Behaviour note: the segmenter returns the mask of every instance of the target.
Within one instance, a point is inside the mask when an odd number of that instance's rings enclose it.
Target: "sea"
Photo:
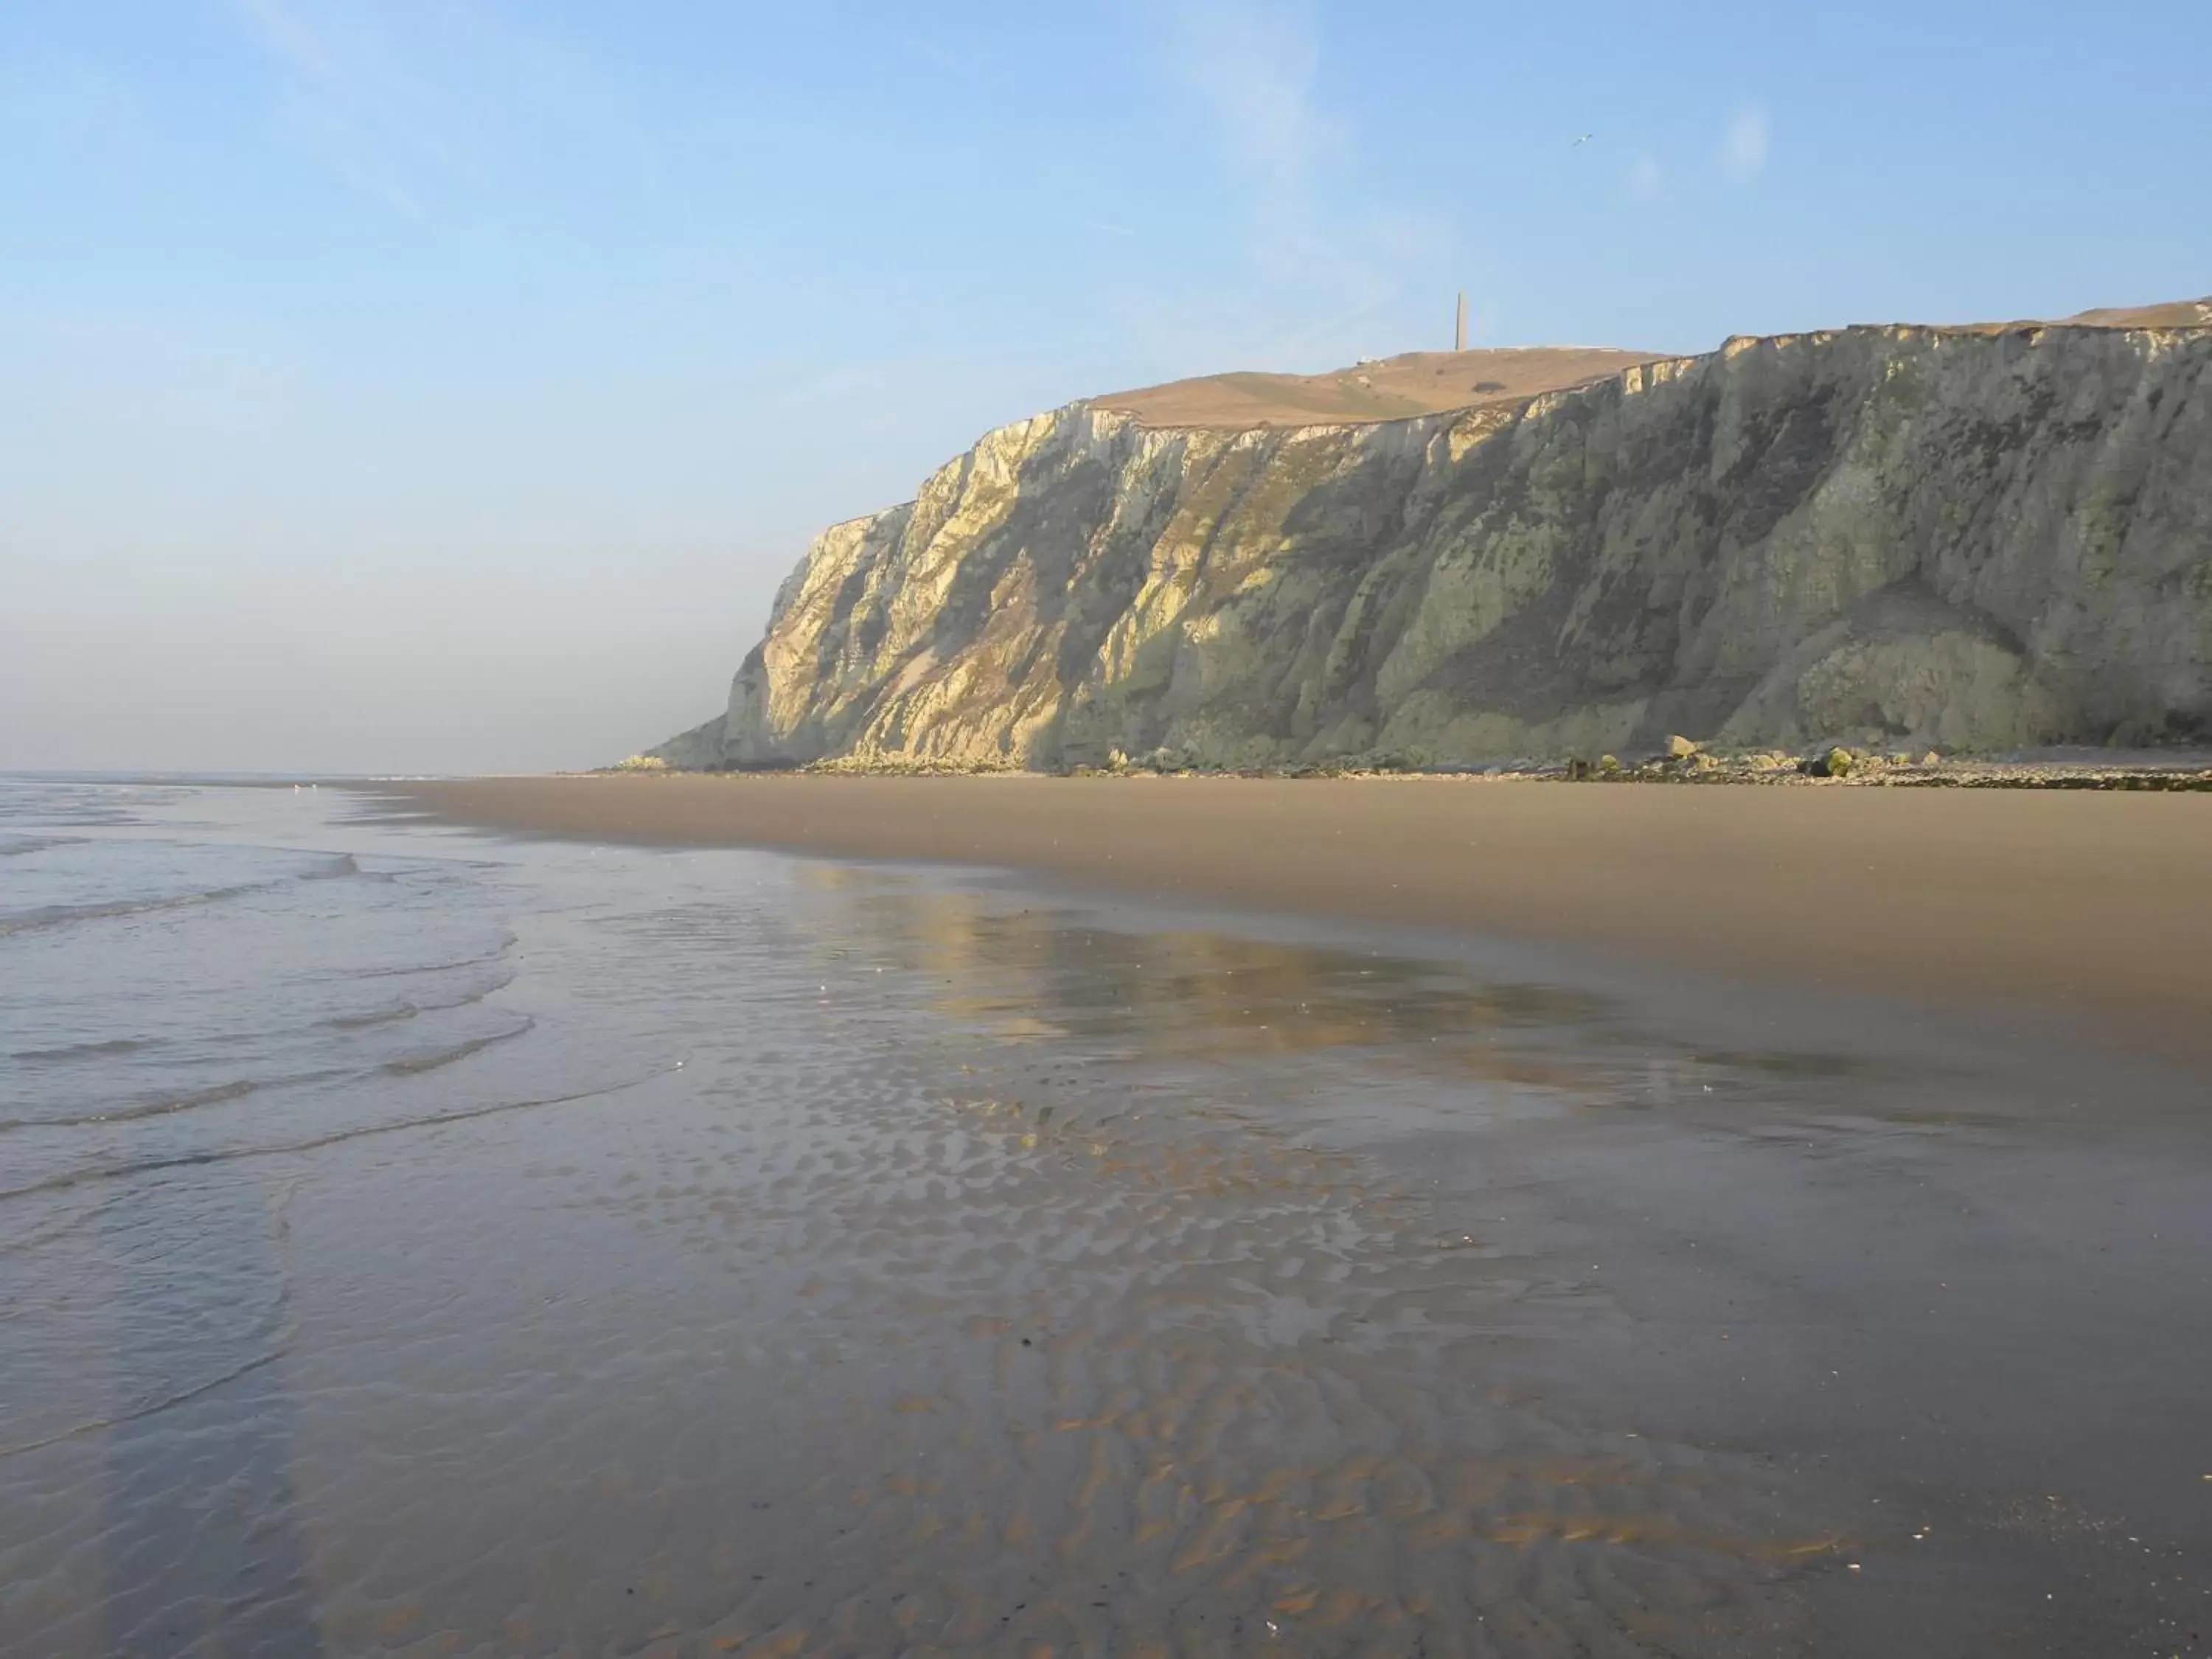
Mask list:
[[[2076,1041],[1545,956],[1527,946],[1376,933],[1056,888],[1006,873],[487,836],[432,823],[357,786],[0,778],[0,1652],[10,1656],[1074,1654],[1678,1655],[2204,1652],[2212,1519],[2212,1201],[2202,1080]]]

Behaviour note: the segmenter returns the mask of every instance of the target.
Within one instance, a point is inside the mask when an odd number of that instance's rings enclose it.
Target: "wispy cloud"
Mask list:
[[[1293,317],[1292,337],[1317,341],[1344,335],[1401,296],[1409,268],[1434,259],[1445,238],[1438,225],[1416,214],[1375,205],[1370,192],[1357,191],[1360,206],[1345,207],[1342,184],[1357,169],[1356,135],[1319,97],[1322,41],[1311,12],[1295,0],[1193,0],[1173,9],[1165,40],[1172,75],[1194,98],[1213,135],[1217,162],[1238,182],[1244,194],[1243,253],[1260,282],[1277,291],[1280,309]]]
[[[1729,125],[1722,145],[1721,163],[1725,171],[1741,180],[1749,180],[1761,174],[1767,165],[1770,146],[1770,125],[1764,111],[1753,106],[1739,112]]]
[[[1286,192],[1299,189],[1316,152],[1341,135],[1316,110],[1313,88],[1319,70],[1319,43],[1311,20],[1304,12],[1261,0],[1214,0],[1183,6],[1176,12],[1172,42],[1181,77],[1206,100],[1234,155],[1273,189]]]
[[[421,79],[409,72],[386,23],[356,9],[298,3],[298,0],[233,0],[236,16],[271,70],[277,117],[287,135],[362,197],[396,212],[416,215],[440,186],[471,177],[465,147],[447,131],[449,125]]]
[[[1310,183],[1316,157],[1346,141],[1342,128],[1322,116],[1313,100],[1320,55],[1316,31],[1305,14],[1259,0],[1213,0],[1182,8],[1176,15],[1170,45],[1176,76],[1200,100],[1228,161],[1250,189],[1251,252],[1263,268],[1278,276],[1307,269],[1323,242],[1316,229]]]
[[[415,216],[447,202],[488,195],[501,172],[526,158],[549,127],[607,115],[606,86],[595,71],[556,43],[527,33],[477,0],[443,0],[437,6],[398,8],[362,0],[228,0],[230,11],[269,70],[275,113],[283,133],[356,193],[392,211]]]
[[[1650,201],[1657,199],[1665,189],[1665,169],[1656,156],[1648,150],[1638,155],[1627,171],[1627,185],[1630,194],[1638,200]]]
[[[1062,222],[1073,227],[1121,238],[1135,238],[1139,234],[1135,228],[1105,220],[1075,214],[1062,214]]]

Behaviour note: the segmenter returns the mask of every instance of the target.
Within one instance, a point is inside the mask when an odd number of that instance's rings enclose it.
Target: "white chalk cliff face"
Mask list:
[[[1709,356],[1653,362],[1523,402],[1368,423],[1167,428],[1082,403],[998,429],[926,481],[915,501],[824,532],[778,596],[768,634],[738,673],[726,712],[659,751],[677,765],[866,764],[1050,769],[1129,760],[1244,768],[1346,762],[1451,766],[1632,750],[1675,734],[1743,745],[1856,741],[1994,750],[2054,741],[2124,744],[2212,737],[2212,328],[2022,325],[1999,331],[1886,326],[1733,342]]]

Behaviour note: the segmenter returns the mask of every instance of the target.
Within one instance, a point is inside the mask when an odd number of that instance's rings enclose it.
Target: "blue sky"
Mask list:
[[[2200,5],[1298,4],[1242,0],[1054,5],[519,3],[466,0],[5,0],[0,28],[0,766],[465,769],[594,764],[708,714],[813,528],[894,501],[988,426],[1090,392],[1232,367],[1308,369],[1448,342],[1454,290],[1469,290],[1480,343],[1601,343],[1699,350],[1729,335],[1851,322],[2042,315],[2212,292],[2212,9]]]

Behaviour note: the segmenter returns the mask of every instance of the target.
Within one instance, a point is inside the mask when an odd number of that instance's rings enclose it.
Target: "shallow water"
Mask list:
[[[1788,1009],[1500,954],[1087,900],[1000,880],[725,853],[495,842],[377,819],[337,792],[15,782],[0,793],[0,1649],[12,1654],[923,1652],[1652,1654],[2198,1650],[2212,1522],[2203,1410],[2212,1205],[2195,1079],[1906,1033],[1866,1010]]]

